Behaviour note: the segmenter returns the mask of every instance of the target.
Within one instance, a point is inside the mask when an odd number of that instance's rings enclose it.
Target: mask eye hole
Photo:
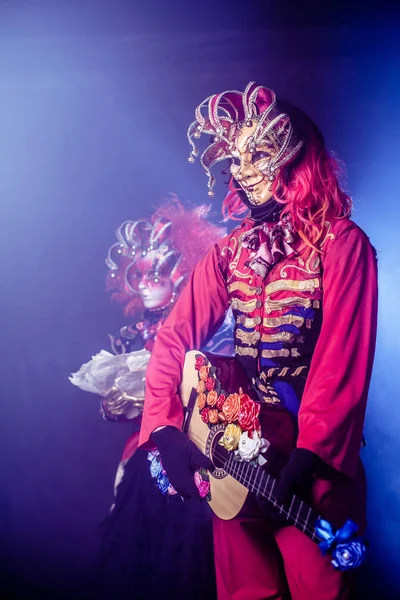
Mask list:
[[[161,283],[163,282],[163,278],[159,273],[154,270],[150,270],[147,275],[148,279],[154,282],[155,283]]]
[[[271,156],[270,154],[264,151],[256,151],[252,156],[252,164],[254,164],[261,160],[266,158],[270,158]]]

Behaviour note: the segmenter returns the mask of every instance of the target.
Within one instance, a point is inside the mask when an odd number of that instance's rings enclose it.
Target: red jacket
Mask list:
[[[196,268],[176,305],[158,334],[146,375],[146,396],[140,438],[140,444],[146,444],[152,432],[159,426],[171,425],[181,428],[183,420],[183,409],[177,393],[186,351],[203,347],[219,326],[230,303],[236,319],[235,335],[236,351],[251,378],[261,371],[268,372],[273,386],[286,368],[305,374],[298,417],[299,431],[297,446],[313,451],[336,469],[354,478],[358,462],[368,390],[375,348],[377,305],[377,277],[375,252],[362,230],[349,219],[335,220],[328,224],[318,253],[297,238],[264,278],[248,265],[254,257],[253,249],[243,246],[243,236],[254,229],[255,223],[248,217],[239,227],[213,247]],[[280,392],[263,398],[267,402],[285,404]],[[275,224],[264,224],[267,230]]]

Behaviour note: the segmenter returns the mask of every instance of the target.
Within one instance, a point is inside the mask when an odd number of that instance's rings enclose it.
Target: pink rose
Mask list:
[[[218,410],[222,410],[222,407],[226,399],[226,395],[224,394],[220,394],[217,400],[216,406]]]
[[[195,368],[198,372],[199,371],[201,367],[205,364],[205,360],[204,356],[200,355],[199,354],[196,358],[195,364]]]
[[[210,409],[207,407],[203,409],[201,413],[201,419],[202,419],[204,423],[209,423],[209,415]]]
[[[205,384],[207,391],[210,391],[214,389],[215,383],[215,379],[212,377],[207,377]]]
[[[207,481],[203,480],[199,472],[197,470],[194,474],[194,481],[197,488],[198,488],[199,494],[201,498],[205,498],[208,494],[210,490],[210,485],[209,481]]]

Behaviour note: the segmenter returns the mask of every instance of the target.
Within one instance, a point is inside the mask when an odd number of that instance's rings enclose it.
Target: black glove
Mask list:
[[[318,474],[325,464],[320,457],[311,451],[301,448],[295,448],[291,454],[288,462],[282,470],[277,484],[274,491],[274,494],[279,504],[290,503],[293,495],[299,496],[303,500],[307,502],[311,502],[311,495],[313,479],[314,474]]]
[[[171,484],[183,498],[199,497],[199,492],[194,482],[194,472],[200,468],[204,468],[212,471],[214,467],[210,459],[202,453],[188,437],[180,430],[172,426],[167,426],[162,429],[152,434],[151,438],[157,446],[160,453],[161,459],[163,466],[166,471]]]

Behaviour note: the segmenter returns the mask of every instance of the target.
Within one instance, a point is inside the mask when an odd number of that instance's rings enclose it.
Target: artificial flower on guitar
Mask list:
[[[216,374],[216,368],[210,364],[208,358],[203,355],[197,354],[195,364],[195,368],[198,372],[199,383],[196,387],[197,395],[197,406],[203,421],[211,427],[219,423],[227,425],[219,442],[227,451],[234,451],[236,460],[249,462],[254,461],[255,464],[265,464],[266,460],[262,455],[268,448],[269,442],[262,437],[259,416],[261,405],[253,400],[240,388],[235,392],[228,394],[222,389],[221,384]]]

